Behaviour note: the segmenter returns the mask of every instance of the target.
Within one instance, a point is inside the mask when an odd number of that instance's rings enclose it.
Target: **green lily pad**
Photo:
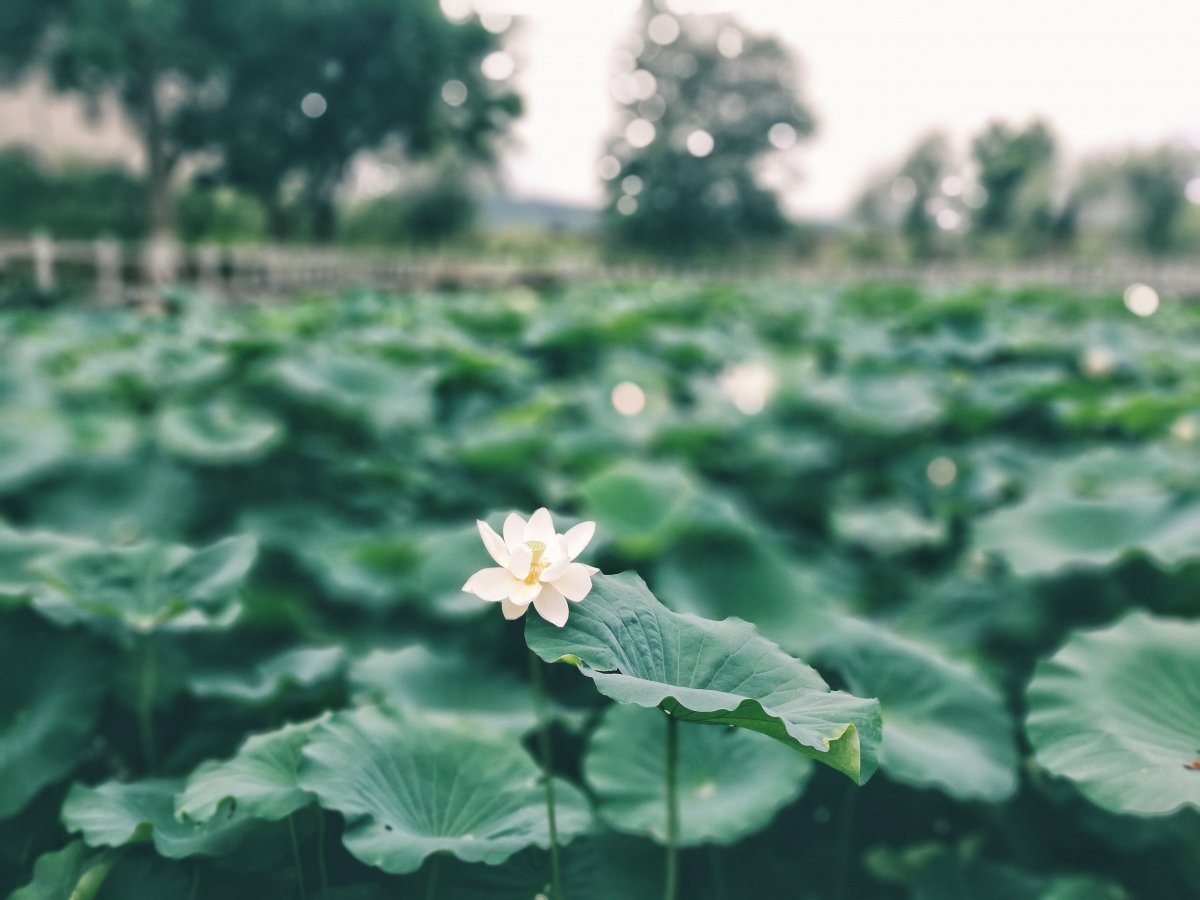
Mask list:
[[[59,631],[27,613],[16,613],[0,618],[0,746],[0,820],[19,812],[44,788],[68,776],[84,755],[101,712],[103,698],[110,684],[108,658],[83,635]]]
[[[695,502],[698,494],[695,482],[681,467],[622,462],[588,479],[580,488],[585,518],[595,520],[601,533],[611,535],[619,549],[632,556],[651,556],[662,550],[686,521],[689,505]]]
[[[836,510],[832,517],[833,528],[840,540],[864,546],[880,555],[893,555],[945,543],[948,533],[946,522],[927,519],[904,504],[892,502],[861,505]]]
[[[305,723],[290,725],[269,733],[250,736],[230,760],[204,762],[188,779],[184,790],[174,803],[178,818],[199,823],[208,822],[227,811],[235,810],[250,817],[273,821],[282,819],[313,802],[313,796],[299,787],[297,779],[302,749],[313,729],[325,719],[319,719]]]
[[[943,403],[937,395],[936,384],[931,375],[890,373],[885,375],[861,373],[833,377],[809,386],[803,395],[806,402],[817,404],[843,426],[871,433],[890,435],[928,427],[939,419],[943,411]]]
[[[254,819],[236,812],[218,816],[203,824],[178,820],[175,815],[175,799],[184,786],[183,779],[153,779],[128,784],[110,781],[93,788],[76,784],[64,800],[62,819],[68,831],[80,833],[84,841],[91,847],[117,847],[142,843],[152,843],[157,853],[171,859],[180,859],[198,855],[221,856],[237,848],[253,825]]]
[[[43,854],[35,863],[33,881],[10,895],[9,900],[90,900],[102,886],[112,867],[112,860],[107,856],[107,852],[98,854],[81,841],[74,841],[61,850]]]
[[[6,599],[15,601],[30,596],[43,581],[31,568],[31,564],[39,558],[72,547],[81,548],[89,545],[84,541],[48,532],[20,532],[0,524],[0,603]]]
[[[1039,764],[1049,772],[1070,779],[1091,802],[1117,813],[1164,816],[1186,806],[1200,806],[1200,622],[1158,618],[1136,611],[1109,628],[1075,634],[1057,654],[1039,664],[1028,690],[1027,731]]]
[[[432,413],[432,377],[428,370],[401,367],[377,358],[318,351],[305,353],[303,357],[284,360],[274,367],[274,376],[293,396],[318,405],[334,413],[363,421],[381,430],[426,424]]]
[[[29,481],[59,466],[68,458],[72,445],[72,434],[61,413],[51,407],[0,407],[0,493],[22,487]]]
[[[313,648],[303,647],[291,649],[278,654],[257,665],[250,671],[217,671],[197,672],[188,677],[187,689],[198,698],[228,700],[255,705],[274,702],[293,689],[307,690],[329,682],[341,675],[346,661],[345,651],[339,646]]]
[[[677,778],[679,810],[679,839],[681,846],[733,843],[767,826],[778,811],[800,796],[814,768],[811,761],[780,744],[742,729],[685,727],[678,732]],[[664,844],[666,839],[665,784],[666,718],[660,711],[616,704],[607,710],[602,723],[593,735],[584,762],[584,777],[598,800],[600,817],[614,829],[630,834],[647,835]]]
[[[397,709],[418,711],[431,721],[447,724],[469,721],[489,730],[521,735],[532,729],[537,721],[529,685],[504,672],[485,670],[477,663],[451,653],[431,651],[420,644],[395,651],[376,651],[351,666],[350,680],[359,701],[384,703]]]
[[[183,628],[204,627],[236,605],[238,593],[257,555],[256,542],[249,537],[229,538],[197,551],[183,546],[148,543],[118,548],[89,548],[67,551],[42,559],[35,567],[53,589],[39,600],[40,606],[79,613],[82,620],[96,619],[116,623],[134,632],[147,633],[163,627]]]
[[[1170,566],[1200,557],[1200,504],[1183,502],[1166,494],[1118,498],[1082,498],[1037,494],[1014,506],[1003,508],[975,523],[976,547],[1004,557],[1016,574],[1024,576],[1048,576],[1070,566],[1107,567],[1133,551],[1141,551]]]
[[[168,408],[161,413],[157,422],[158,438],[163,447],[178,457],[194,462],[220,465],[253,461],[263,457],[283,436],[282,426],[276,419],[259,411],[251,410],[227,400],[217,400],[198,406]]]
[[[659,900],[662,896],[662,851],[651,843],[611,833],[579,838],[560,850],[564,893],[572,900]],[[533,900],[551,896],[549,857],[545,851],[530,848],[517,854],[502,864],[493,866],[473,865],[447,859],[442,865],[437,892],[439,900]]]
[[[467,862],[500,863],[527,846],[548,847],[549,835],[539,769],[520,745],[510,738],[436,725],[415,717],[393,715],[373,706],[335,715],[311,734],[300,772],[300,787],[317,795],[321,806],[343,813],[348,819],[343,841],[350,853],[365,863],[396,875],[416,871],[428,855],[445,851]],[[557,817],[560,840],[568,841],[589,826],[587,803],[579,791],[564,782],[557,783]]]
[[[906,887],[911,900],[1061,900],[1129,900],[1129,896],[1119,885],[1085,875],[1070,874],[1050,876],[1037,875],[981,857],[977,842],[965,841],[960,846],[952,847],[934,843],[921,844],[898,850],[878,847],[868,855],[867,866],[881,880]]]
[[[526,639],[531,649],[547,662],[575,660],[601,693],[623,703],[663,709],[685,721],[732,725],[764,733],[843,773],[861,785],[874,773],[881,730],[879,702],[832,690],[813,668],[783,652],[747,623],[733,619],[716,622],[671,611],[661,604],[635,575],[595,576],[591,594],[581,603],[573,604],[570,617],[562,629],[533,616],[526,623]]]
[[[847,622],[814,653],[815,658],[839,672],[850,692],[877,696],[882,704],[884,727],[879,757],[880,768],[893,780],[917,787],[935,787],[960,800],[1003,801],[1016,790],[1018,758],[1013,725],[1002,694],[969,665],[946,658],[938,649],[866,624]]]

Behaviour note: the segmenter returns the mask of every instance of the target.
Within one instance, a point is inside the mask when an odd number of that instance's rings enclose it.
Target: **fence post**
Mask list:
[[[144,265],[147,281],[154,287],[162,287],[174,283],[177,276],[179,261],[178,246],[169,235],[157,235],[148,242],[145,252]]]
[[[38,291],[45,294],[53,292],[56,285],[54,267],[54,261],[55,251],[52,239],[48,235],[38,234],[33,237],[32,244],[32,251],[34,266],[35,285]]]
[[[198,281],[202,290],[215,296],[221,294],[221,272],[222,248],[217,244],[205,244],[196,250],[197,274]]]
[[[115,239],[98,239],[94,245],[96,264],[96,290],[99,301],[105,304],[117,304],[122,300],[121,247]]]

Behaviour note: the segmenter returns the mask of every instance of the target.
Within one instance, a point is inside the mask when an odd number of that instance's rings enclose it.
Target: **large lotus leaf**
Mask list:
[[[716,622],[670,611],[651,594],[639,577],[628,575],[595,577],[591,594],[581,603],[574,603],[567,623],[561,630],[537,616],[527,618],[526,640],[535,653],[548,662],[575,660],[600,692],[620,702],[663,709],[685,721],[738,726],[762,732],[842,772],[861,785],[874,773],[881,728],[879,702],[832,690],[816,671],[759,635],[750,624],[733,619]]]
[[[1057,492],[1035,493],[1014,506],[1003,508],[979,520],[975,526],[975,542],[978,549],[1003,556],[1016,574],[1024,576],[1046,576],[1070,566],[1107,567],[1133,551],[1143,551],[1166,565],[1174,565],[1200,557],[1200,503],[1159,492],[1144,495],[1107,498],[1072,497]]]
[[[31,564],[39,558],[70,547],[85,547],[87,542],[48,532],[20,532],[0,524],[0,602],[28,597],[43,581],[31,568]]]
[[[437,725],[407,715],[402,719],[373,706],[339,714],[313,732],[305,749],[299,785],[318,796],[321,805],[347,816],[344,845],[359,860],[397,875],[417,870],[428,855],[445,851],[467,862],[499,863],[528,846],[549,846],[548,827],[539,769],[516,740],[509,737],[483,735],[470,730]],[[562,781],[557,786],[557,821],[560,839],[569,840],[589,827],[587,803],[578,790]]]
[[[411,569],[402,579],[403,592],[411,601],[427,608],[431,607],[444,616],[456,618],[480,615],[489,604],[481,603],[478,598],[462,591],[464,559],[477,558],[480,547],[479,531],[473,523],[453,528],[422,528],[419,533],[411,536],[411,544],[415,551]],[[393,576],[393,584],[398,580]]]
[[[277,701],[292,689],[310,689],[328,683],[342,674],[346,660],[346,653],[341,647],[300,647],[287,650],[269,658],[248,671],[200,671],[188,676],[187,689],[196,696],[208,699],[224,699],[249,704],[265,704]]]
[[[975,842],[964,842],[961,846],[952,848],[939,844],[920,844],[897,851],[885,848],[874,849],[868,856],[868,867],[881,880],[906,887],[910,900],[1074,900],[1129,900],[1129,896],[1119,885],[1084,875],[1041,876],[1029,873],[981,857]]]
[[[1118,813],[1162,816],[1188,805],[1200,808],[1200,622],[1158,618],[1136,611],[1107,629],[1075,634],[1059,652],[1039,665],[1028,689],[1027,731],[1040,765],[1051,773],[1071,779],[1090,801]]]
[[[693,535],[675,545],[657,565],[653,581],[659,595],[674,609],[713,619],[734,616],[753,622],[763,634],[793,653],[803,654],[822,640],[845,614],[840,601],[851,593],[855,571],[831,556],[802,562],[790,558],[778,547],[761,537],[760,529],[726,530],[719,534]]]
[[[160,413],[157,422],[158,438],[163,447],[175,455],[193,462],[219,465],[254,461],[265,455],[282,437],[282,425],[273,417],[228,400],[216,400],[202,405],[167,408]]]
[[[678,735],[677,779],[680,845],[691,846],[709,843],[731,844],[765,827],[780,809],[799,797],[813,770],[811,761],[777,742],[739,728],[680,727]],[[660,711],[616,704],[608,709],[601,725],[593,736],[584,761],[584,777],[598,800],[600,817],[613,828],[630,834],[647,835],[662,843],[666,840],[665,757],[667,719]]]
[[[937,787],[958,800],[1003,801],[1016,790],[1018,757],[1014,737],[1014,725],[999,691],[968,665],[948,659],[937,648],[895,635],[879,627],[848,622],[815,651],[814,658],[838,671],[849,691],[877,696],[882,704],[884,727],[878,765],[893,780],[918,787]]]
[[[864,373],[840,376],[824,380],[805,389],[805,401],[820,405],[844,427],[873,433],[894,434],[929,427],[942,415],[942,403],[936,392],[934,378],[925,375],[890,373],[886,375]]]
[[[175,797],[184,787],[182,779],[153,779],[128,784],[111,781],[93,788],[76,784],[67,795],[61,812],[64,824],[71,833],[78,832],[90,847],[119,847],[131,844],[152,843],[157,853],[171,859],[179,859],[197,855],[222,856],[240,844],[254,824],[254,819],[236,812],[220,815],[203,824],[178,820],[175,815]]]
[[[358,419],[380,429],[427,424],[432,414],[431,373],[423,369],[401,367],[381,359],[348,353],[310,352],[301,357],[282,361],[274,367],[274,376],[293,395],[338,414]]]
[[[109,663],[104,654],[81,634],[58,631],[26,612],[0,617],[0,820],[18,812],[42,789],[66,777],[76,766],[91,741],[109,683]]]
[[[250,736],[230,760],[203,763],[188,779],[185,790],[174,802],[177,817],[204,824],[227,810],[270,821],[280,820],[313,802],[313,796],[300,788],[297,779],[302,749],[311,732],[323,719],[287,726],[272,732]]]
[[[112,867],[112,861],[107,855],[110,851],[98,854],[79,841],[74,841],[61,850],[43,854],[35,863],[32,881],[9,896],[9,900],[85,900],[91,900],[102,886]]]
[[[585,517],[596,521],[601,532],[612,536],[620,550],[629,555],[648,556],[659,552],[686,521],[689,505],[696,503],[698,492],[695,481],[681,467],[627,462],[621,462],[588,479],[580,489]]]
[[[400,602],[402,592],[400,584],[413,568],[417,554],[411,544],[393,531],[345,522],[322,507],[314,505],[294,505],[249,512],[241,522],[242,529],[260,535],[264,544],[292,555],[333,599],[366,607],[387,607]],[[461,588],[461,581],[454,587]]]
[[[60,465],[69,455],[72,444],[72,437],[68,424],[54,407],[0,407],[0,492],[22,487],[26,482]]]
[[[564,894],[573,900],[659,900],[662,896],[662,851],[649,842],[608,833],[603,835],[583,837],[560,849]],[[442,865],[437,892],[439,900],[533,900],[552,897],[552,889],[549,883],[550,863],[547,852],[530,848],[517,854],[502,864],[494,866],[472,865],[449,859]]]
[[[139,454],[106,459],[94,459],[72,465],[69,476],[54,480],[41,488],[37,496],[37,522],[40,527],[91,538],[105,543],[128,544],[138,540],[165,540],[188,531],[202,502],[199,483],[192,472],[175,462],[162,457]]]
[[[150,632],[165,626],[178,628],[201,627],[235,606],[238,594],[258,552],[254,539],[236,536],[198,550],[181,546],[147,543],[126,547],[69,550],[40,560],[36,567],[53,589],[45,599],[46,604],[72,607],[86,616],[117,623],[136,632]]]
[[[833,529],[841,540],[864,546],[881,555],[892,555],[943,544],[947,538],[947,527],[944,521],[931,520],[920,515],[904,503],[889,502],[850,506],[836,510],[832,517]]]
[[[381,702],[398,709],[419,711],[432,721],[448,724],[465,721],[478,724],[486,729],[520,735],[532,729],[537,722],[530,686],[502,671],[489,671],[476,662],[451,653],[431,651],[420,644],[395,651],[376,651],[352,665],[350,679],[359,701]]]

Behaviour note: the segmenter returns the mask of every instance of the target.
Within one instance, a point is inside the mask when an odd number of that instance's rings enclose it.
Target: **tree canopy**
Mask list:
[[[750,34],[728,16],[670,15],[654,0],[647,0],[641,11],[641,26],[624,70],[614,81],[614,96],[621,105],[617,132],[600,167],[608,178],[609,212],[618,234],[632,243],[666,249],[728,244],[748,238],[779,234],[785,225],[776,193],[762,185],[759,167],[767,155],[785,150],[814,131],[814,119],[798,93],[799,75],[793,54],[777,40]]]

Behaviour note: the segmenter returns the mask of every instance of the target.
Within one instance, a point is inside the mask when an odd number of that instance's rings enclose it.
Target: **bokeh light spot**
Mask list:
[[[717,50],[724,57],[730,59],[736,58],[742,54],[744,47],[744,38],[741,31],[731,26],[727,26],[720,31],[717,40]]]
[[[616,157],[609,155],[602,157],[597,166],[597,172],[602,179],[609,181],[615,178],[620,174],[621,168],[620,162]]]
[[[795,144],[797,140],[797,132],[793,126],[785,122],[781,122],[773,124],[768,132],[768,140],[774,147],[780,150],[786,150],[792,148]]]
[[[680,34],[680,27],[678,21],[670,15],[664,13],[655,16],[651,19],[647,27],[647,34],[654,43],[665,46],[674,42]]]
[[[306,116],[313,119],[319,118],[327,112],[328,105],[324,96],[319,93],[312,92],[304,96],[300,104],[302,113]]]
[[[639,118],[630,122],[625,130],[625,139],[634,148],[643,148],[649,146],[654,140],[657,133],[655,126],[649,121]]]
[[[1140,317],[1148,317],[1152,315],[1158,310],[1160,302],[1158,293],[1150,286],[1139,283],[1135,283],[1128,286],[1124,292],[1124,302],[1129,311]]]
[[[689,153],[693,156],[699,158],[706,157],[712,153],[715,143],[711,134],[703,130],[697,130],[690,133],[686,140],[686,145]]]
[[[456,80],[450,80],[443,85],[441,93],[444,102],[453,107],[458,107],[464,104],[468,97],[468,90],[466,86],[462,81]]]
[[[957,479],[957,466],[952,460],[946,457],[936,457],[927,465],[926,474],[929,481],[937,487],[947,487]]]
[[[483,58],[481,65],[481,70],[484,76],[490,80],[497,81],[503,81],[512,76],[516,67],[515,61],[511,55],[503,51],[496,51]]]
[[[629,417],[639,415],[646,407],[646,395],[642,388],[631,382],[623,382],[615,386],[611,394],[611,401],[614,408],[619,414]]]

